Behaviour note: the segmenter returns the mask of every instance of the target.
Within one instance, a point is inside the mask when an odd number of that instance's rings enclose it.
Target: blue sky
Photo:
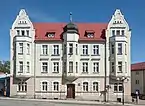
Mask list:
[[[145,32],[145,0],[2,0],[0,4],[0,14],[1,12],[0,19],[0,37],[1,35],[0,42],[0,60],[9,60],[10,55],[9,57],[10,52],[9,47],[10,49],[10,40],[9,29],[11,28],[12,24],[16,17],[16,16],[21,8],[25,8],[28,14],[33,22],[68,22],[69,20],[69,12],[71,11],[73,14],[73,20],[76,22],[109,22],[110,19],[116,8],[120,8],[126,19],[129,24],[131,29],[132,29],[132,35],[131,42],[132,40],[131,49],[132,53],[131,54],[132,59],[132,63],[138,62],[145,61]]]

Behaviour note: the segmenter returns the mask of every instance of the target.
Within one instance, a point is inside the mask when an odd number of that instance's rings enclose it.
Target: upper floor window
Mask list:
[[[78,73],[78,62],[76,62],[76,73]]]
[[[93,82],[93,91],[98,91],[98,82]]]
[[[53,55],[59,55],[59,45],[53,45]]]
[[[112,36],[115,36],[115,30],[112,30]]]
[[[58,73],[59,71],[59,62],[53,62],[53,71],[54,73]]]
[[[93,38],[94,37],[94,33],[90,33],[92,32],[88,33],[87,34],[88,39],[89,38]]]
[[[93,72],[96,73],[97,72],[98,74],[99,70],[99,63],[98,62],[94,62],[93,65]]]
[[[48,82],[44,81],[43,83],[42,81],[42,91],[47,91],[48,89]]]
[[[19,53],[17,54],[23,54],[23,43],[19,43]]]
[[[120,60],[118,63],[118,72],[121,73],[122,73],[122,62]]]
[[[69,62],[69,73],[73,73],[73,62]]]
[[[47,55],[48,53],[48,45],[42,45],[42,55]]]
[[[83,45],[83,55],[88,55],[88,45]]]
[[[112,70],[111,68],[111,72],[114,72],[115,70],[114,62],[112,62],[111,64]]]
[[[27,54],[30,54],[30,44],[28,42],[27,47]]]
[[[123,30],[121,31],[122,35],[125,35],[125,31]]]
[[[76,55],[78,55],[78,44],[76,44]]]
[[[83,91],[88,91],[88,82],[83,82]]]
[[[99,55],[99,45],[93,45],[93,55]]]
[[[116,35],[120,35],[120,30],[116,30]]]
[[[122,55],[122,43],[118,43],[118,55]]]
[[[42,62],[42,73],[47,73],[48,71],[48,63],[46,62]]]
[[[28,37],[29,35],[29,30],[26,30],[26,33]]]
[[[20,35],[20,30],[17,30],[17,35]]]
[[[19,73],[23,73],[23,62],[21,61],[19,61]]]
[[[73,44],[71,42],[69,45],[69,54],[73,54]]]
[[[18,91],[21,92],[26,92],[27,90],[27,82],[19,82],[18,85]]]
[[[25,31],[23,30],[21,30],[21,35],[24,36],[25,35]]]
[[[88,62],[84,62],[82,63],[83,67],[83,73],[88,73]]]
[[[48,34],[47,32],[47,37],[54,37],[55,36],[55,32],[49,32]]]
[[[115,51],[114,47],[114,44],[111,44],[111,53],[114,54],[114,49]]]
[[[27,62],[27,73],[31,72],[30,71],[30,64],[31,63]]]
[[[59,91],[59,82],[54,82],[53,85],[54,91]]]

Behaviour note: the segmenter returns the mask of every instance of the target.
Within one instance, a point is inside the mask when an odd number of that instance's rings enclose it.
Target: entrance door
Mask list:
[[[67,98],[75,98],[75,84],[67,84]]]

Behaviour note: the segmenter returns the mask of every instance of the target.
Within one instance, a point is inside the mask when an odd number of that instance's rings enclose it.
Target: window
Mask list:
[[[120,35],[120,30],[117,30],[116,33],[116,35]]]
[[[53,83],[54,87],[54,91],[59,91],[59,83],[57,82],[55,82]]]
[[[114,54],[114,44],[111,44],[111,53]]]
[[[94,37],[94,33],[87,33],[87,37],[89,38],[93,38]]]
[[[29,36],[29,30],[26,30],[27,36]]]
[[[21,32],[22,36],[26,35],[25,34],[25,31],[23,29]]]
[[[98,74],[99,70],[99,64],[100,63],[97,62],[93,63],[93,72],[97,72]]]
[[[30,44],[27,44],[27,54],[30,54]]]
[[[118,43],[118,55],[122,55],[122,43]]]
[[[93,82],[93,91],[98,91],[98,82]]]
[[[86,62],[81,63],[83,64],[83,73],[88,73],[88,63]]]
[[[136,80],[136,84],[139,84],[139,80]]]
[[[17,30],[17,35],[20,35],[20,30]]]
[[[65,43],[64,45],[64,52],[63,50],[64,54],[66,54],[67,48]]]
[[[58,73],[59,71],[59,62],[54,62],[53,65],[53,71],[54,73]]]
[[[126,35],[124,34],[124,30],[120,31],[122,32],[122,35]]]
[[[19,83],[18,84],[18,91],[21,92],[26,92],[27,90],[27,82],[21,82]]]
[[[42,62],[42,73],[47,73],[48,71],[48,63],[46,62]]]
[[[54,37],[55,33],[56,32],[50,32],[52,33],[47,33],[47,37]]]
[[[59,45],[53,45],[53,55],[59,55]]]
[[[30,64],[31,63],[27,62],[27,73],[31,72],[30,71]]]
[[[83,45],[83,55],[88,55],[88,45]]]
[[[78,73],[78,62],[76,62],[76,73]]]
[[[76,44],[76,55],[78,55],[78,44]]]
[[[69,62],[69,73],[73,73],[73,62]]]
[[[115,72],[114,62],[111,63],[112,68],[111,72]]]
[[[47,55],[48,53],[48,45],[42,45],[42,55]]]
[[[88,82],[83,82],[83,91],[88,91]]]
[[[47,91],[48,89],[48,82],[42,82],[42,91]]]
[[[126,43],[125,45],[125,56],[127,53],[127,49],[126,51],[127,47],[126,49]]]
[[[19,53],[17,54],[23,54],[23,43],[19,43]]]
[[[136,71],[136,75],[139,75],[139,73],[140,72]]]
[[[93,45],[93,55],[99,55],[99,45]]]
[[[122,83],[115,83],[114,86],[114,92],[122,92],[123,88]]]
[[[122,73],[122,62],[118,62],[118,72],[121,73]]]
[[[21,60],[19,63],[19,73],[23,73],[23,62]]]
[[[112,30],[112,36],[115,36],[115,30]]]
[[[71,44],[73,43],[69,44],[69,54],[73,54],[73,44]]]

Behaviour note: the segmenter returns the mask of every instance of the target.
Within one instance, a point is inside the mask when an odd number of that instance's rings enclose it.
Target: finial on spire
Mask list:
[[[72,12],[70,12],[70,22],[72,22]]]

